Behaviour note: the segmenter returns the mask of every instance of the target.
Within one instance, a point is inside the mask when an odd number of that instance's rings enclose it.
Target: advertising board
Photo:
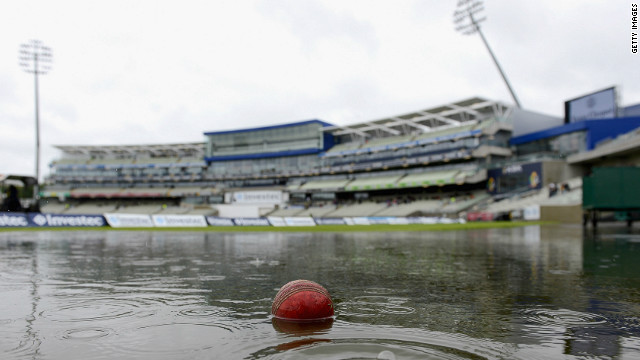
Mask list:
[[[150,215],[134,214],[125,214],[109,213],[105,213],[104,216],[110,226],[115,228],[128,227],[155,227]]]
[[[570,100],[565,102],[565,123],[571,123],[585,120],[613,118],[617,116],[617,100],[615,87],[605,89]]]
[[[207,223],[203,215],[152,215],[152,219],[155,226],[160,227],[206,227]]]

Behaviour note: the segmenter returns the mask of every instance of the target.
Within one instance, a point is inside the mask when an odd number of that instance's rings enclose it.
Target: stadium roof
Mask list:
[[[205,132],[204,135],[210,135],[229,134],[236,133],[251,132],[265,130],[275,129],[282,128],[299,126],[309,124],[319,124],[325,127],[332,126],[334,125],[317,119],[310,120],[290,123],[273,125],[268,126],[251,128],[231,130],[209,132]]]
[[[519,145],[529,143],[535,141],[547,139],[570,133],[582,131],[586,132],[586,150],[593,150],[599,142],[614,138],[620,135],[640,127],[640,117],[630,117],[626,118],[597,119],[589,120],[585,120],[571,123],[511,138],[510,145]]]
[[[501,103],[477,97],[473,97],[459,102],[451,103],[428,109],[390,117],[351,125],[339,126],[329,126],[321,130],[331,133],[335,136],[350,136],[354,138],[374,138],[406,135],[418,133],[425,133],[442,128],[461,125],[466,122],[482,120],[491,117],[504,117],[510,114],[511,108]]]
[[[199,142],[195,143],[162,144],[142,145],[55,145],[53,146],[68,155],[93,156],[129,156],[144,155],[156,157],[188,156],[199,157],[204,157],[204,142]]]

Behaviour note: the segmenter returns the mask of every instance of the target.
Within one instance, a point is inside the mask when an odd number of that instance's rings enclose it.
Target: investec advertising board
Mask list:
[[[4,213],[0,215],[0,227],[101,227],[106,225],[105,218],[101,215],[62,215],[58,214],[24,213]]]
[[[28,215],[30,222],[40,227],[101,227],[107,225],[103,216],[101,215],[69,215],[47,214],[32,213]]]
[[[25,227],[29,226],[29,222],[27,216],[22,213],[0,213],[0,227]]]
[[[154,223],[149,215],[133,214],[126,214],[106,213],[104,215],[109,225],[116,228],[123,227],[154,227]]]
[[[234,203],[243,204],[278,204],[283,202],[283,195],[281,191],[274,191],[266,190],[264,191],[256,191],[234,192],[232,198]]]
[[[200,215],[153,215],[152,218],[154,224],[158,227],[206,227],[207,223],[204,216]]]

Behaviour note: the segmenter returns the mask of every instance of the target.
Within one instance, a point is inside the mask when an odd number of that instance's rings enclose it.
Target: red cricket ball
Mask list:
[[[312,281],[306,280],[295,280],[284,285],[279,291],[274,299],[272,306],[272,315],[280,319],[309,321],[326,319],[334,316],[334,307],[330,296],[327,290],[320,285]]]

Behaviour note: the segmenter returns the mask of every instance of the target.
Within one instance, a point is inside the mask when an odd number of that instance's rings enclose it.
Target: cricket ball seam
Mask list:
[[[275,299],[272,306],[272,315],[276,315],[278,310],[283,303],[291,296],[297,293],[305,291],[312,291],[323,295],[327,297],[332,305],[332,302],[330,296],[328,292],[325,288],[318,284],[307,280],[297,280],[291,282],[287,284],[280,290]]]

